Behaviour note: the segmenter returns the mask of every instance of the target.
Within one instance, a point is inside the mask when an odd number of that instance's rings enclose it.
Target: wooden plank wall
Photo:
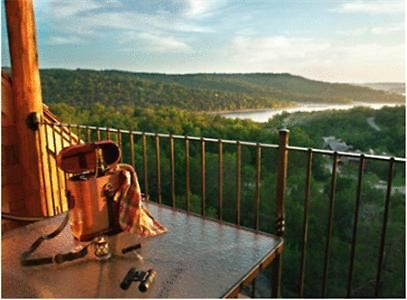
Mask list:
[[[20,145],[16,130],[14,112],[15,108],[12,93],[12,80],[8,74],[2,71],[2,92],[1,96],[2,110],[2,171],[1,175],[2,183],[2,211],[16,215],[27,216],[26,201],[26,197],[29,192],[25,186],[22,175],[24,171],[19,161],[19,150]],[[68,146],[73,143],[78,143],[78,137],[66,128],[46,126],[41,126],[39,130],[41,131],[41,142],[46,150],[41,153],[42,159],[37,162],[41,167],[44,175],[44,185],[46,206],[44,215],[52,216],[68,210],[65,194],[65,173],[56,166],[56,154],[64,147]],[[44,104],[43,113],[44,120],[49,123],[58,122],[57,117],[52,114]],[[8,230],[22,223],[9,222],[2,219],[2,230]]]
[[[9,76],[2,71],[2,90],[1,94],[2,104],[2,170],[1,178],[2,192],[2,211],[11,212],[19,212],[25,210],[25,205],[24,198],[25,194],[23,186],[22,177],[20,176],[21,168],[18,156],[18,141],[17,139],[13,105],[12,101],[12,96],[11,81]]]

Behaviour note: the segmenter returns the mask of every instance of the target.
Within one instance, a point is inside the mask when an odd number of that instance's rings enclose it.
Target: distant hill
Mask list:
[[[205,111],[231,110],[265,108],[286,106],[293,102],[310,102],[341,103],[353,101],[376,102],[403,102],[404,98],[400,95],[353,85],[322,82],[308,79],[286,73],[216,74],[198,74],[170,75],[154,73],[137,73],[109,70],[100,71],[88,70],[45,69],[40,71],[44,102],[49,103],[63,102],[75,105],[87,106],[97,102],[112,105],[128,104],[140,107],[168,105],[190,110]]]
[[[368,87],[372,89],[386,91],[396,93],[403,95],[405,94],[405,83],[393,82],[389,82],[385,83],[364,83],[359,85],[361,86]]]

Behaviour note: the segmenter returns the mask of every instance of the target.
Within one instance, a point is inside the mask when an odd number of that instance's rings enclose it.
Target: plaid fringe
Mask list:
[[[122,182],[119,188],[114,195],[114,200],[120,202],[119,217],[119,223],[123,231],[137,234],[143,237],[152,237],[167,232],[166,228],[153,218],[150,212],[143,206],[141,193],[136,172],[132,166],[127,164],[119,164],[118,167],[122,176]]]

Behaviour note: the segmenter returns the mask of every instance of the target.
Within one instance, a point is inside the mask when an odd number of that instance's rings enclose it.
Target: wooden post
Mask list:
[[[41,150],[39,142],[39,138],[40,130],[29,128],[28,123],[30,116],[36,113],[38,117],[42,117],[42,100],[38,62],[33,4],[31,0],[5,0],[9,46],[11,62],[13,101],[15,115],[16,131],[18,139],[17,155],[21,168],[20,176],[23,180],[23,187],[25,196],[24,201],[24,208],[21,213],[38,216],[42,215],[46,215],[46,202],[44,188],[44,184],[42,180],[43,170],[41,163]]]
[[[287,148],[288,144],[289,130],[285,129],[281,129],[279,132],[279,149],[277,171],[276,201],[276,219],[275,224],[276,228],[276,232],[279,237],[283,237],[285,229],[285,217],[284,198],[285,194],[287,177],[288,157],[288,153]],[[272,298],[281,298],[281,273],[282,267],[281,254],[278,253],[273,263],[272,280]]]

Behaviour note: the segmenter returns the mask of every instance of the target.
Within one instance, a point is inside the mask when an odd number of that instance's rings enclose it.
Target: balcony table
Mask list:
[[[23,297],[59,298],[94,298],[98,297],[119,298],[203,298],[236,297],[241,287],[250,283],[256,276],[259,270],[267,266],[282,248],[282,240],[275,236],[252,231],[183,212],[150,202],[145,205],[157,219],[168,228],[169,233],[150,239],[144,239],[128,233],[121,233],[115,236],[109,237],[116,255],[106,261],[97,261],[91,248],[87,257],[70,262],[37,266],[21,266],[19,259],[22,252],[27,250],[32,243],[41,235],[50,233],[62,222],[64,215],[57,216],[16,229],[4,234],[2,238],[2,297],[18,298]],[[72,238],[68,224],[59,236],[42,244],[31,257],[48,256],[68,252],[80,243]],[[151,268],[158,272],[155,282],[147,292],[143,293],[138,290],[138,283],[133,282],[128,290],[121,290],[120,283],[131,267],[145,271]],[[144,258],[140,261],[134,253],[121,254],[120,249],[140,241],[143,247],[137,251]]]

